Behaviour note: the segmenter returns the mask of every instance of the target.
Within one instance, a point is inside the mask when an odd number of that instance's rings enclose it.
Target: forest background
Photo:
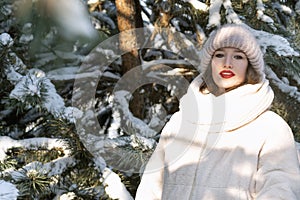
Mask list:
[[[200,72],[197,66],[202,45],[212,30],[224,23],[244,23],[251,29],[258,40],[264,53],[267,76],[275,93],[275,99],[271,109],[284,118],[293,130],[296,142],[300,142],[300,115],[299,111],[300,99],[300,1],[292,0],[257,1],[237,0],[213,0],[209,1],[191,0],[114,0],[90,0],[86,1],[74,0],[2,0],[0,4],[0,97],[0,199],[133,199],[140,179],[140,173],[159,139],[159,133],[172,114],[178,110],[178,100],[184,93],[189,82]]]

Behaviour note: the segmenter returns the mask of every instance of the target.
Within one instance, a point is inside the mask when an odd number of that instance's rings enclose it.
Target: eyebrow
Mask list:
[[[245,53],[243,51],[237,48],[231,47],[223,47],[216,50],[217,51],[224,51],[224,48],[233,48],[235,52],[241,53]]]

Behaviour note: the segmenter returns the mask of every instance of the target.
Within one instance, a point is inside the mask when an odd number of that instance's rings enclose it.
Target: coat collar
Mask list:
[[[197,76],[190,85],[187,93],[180,101],[180,110],[182,113],[182,120],[197,124],[198,125],[212,133],[225,132],[234,130],[247,124],[255,119],[264,112],[269,109],[274,97],[274,93],[269,85],[269,81],[267,80],[257,84],[247,84],[225,93],[219,96],[215,96],[211,93],[207,94],[202,94],[199,90],[202,80],[201,76]]]

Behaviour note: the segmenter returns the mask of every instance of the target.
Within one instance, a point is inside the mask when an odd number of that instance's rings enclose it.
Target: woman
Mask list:
[[[274,95],[265,77],[263,55],[256,40],[249,30],[243,25],[228,24],[213,32],[203,47],[200,66],[202,72],[190,85],[187,93],[180,101],[180,110],[174,114],[163,130],[157,147],[146,167],[136,194],[136,199],[165,199],[169,200],[200,199],[208,200],[241,199],[255,199],[274,200],[279,199],[292,200],[300,199],[300,172],[293,135],[287,123],[275,113],[269,111]]]

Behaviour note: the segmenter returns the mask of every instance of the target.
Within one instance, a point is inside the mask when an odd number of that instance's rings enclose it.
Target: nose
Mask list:
[[[226,55],[225,57],[224,68],[232,68],[232,57],[230,55]]]

